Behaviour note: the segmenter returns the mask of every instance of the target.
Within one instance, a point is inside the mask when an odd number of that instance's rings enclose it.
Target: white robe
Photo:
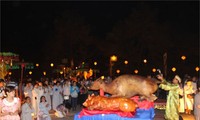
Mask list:
[[[43,103],[42,101],[40,104],[39,102],[39,108],[38,119],[36,120],[51,120],[51,118],[49,112],[49,111],[51,108],[50,104],[49,104],[46,102]],[[45,106],[48,104],[48,107]]]
[[[30,88],[26,86],[24,88],[24,95],[25,97],[30,96],[28,97],[32,98],[32,91],[33,87],[31,86]]]
[[[44,95],[46,99],[46,100],[51,107],[51,101],[50,94],[51,90],[50,89],[52,88],[48,87],[46,88],[44,88]]]
[[[21,120],[32,120],[32,114],[34,111],[34,109],[29,106],[28,103],[24,103],[22,106]]]
[[[186,96],[189,94],[193,94],[194,92],[195,91],[191,88],[188,88],[187,84],[184,88],[185,92],[185,109],[193,110],[194,101],[193,97],[192,99],[190,99]]]
[[[40,101],[40,97],[43,95],[44,91],[42,88],[34,88],[32,91],[32,105],[34,109],[34,114],[37,115],[38,111],[39,107],[38,109]],[[36,99],[35,100],[35,98],[36,98]]]
[[[52,103],[53,105],[53,109],[56,110],[56,107],[62,103],[63,103],[63,98],[61,94],[59,93],[62,93],[62,90],[60,86],[56,86],[56,84],[53,88],[53,103]]]

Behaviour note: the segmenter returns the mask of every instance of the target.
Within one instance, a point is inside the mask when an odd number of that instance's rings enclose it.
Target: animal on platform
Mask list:
[[[122,75],[116,78],[110,83],[105,83],[103,79],[99,78],[93,82],[89,88],[91,90],[97,90],[102,89],[103,91],[112,95],[111,97],[121,97],[130,98],[134,96],[139,95],[141,99],[146,99],[150,101],[153,101],[157,99],[157,98],[153,93],[157,90],[158,86],[155,80],[141,76],[137,75],[132,75],[124,74],[126,75]]]
[[[97,96],[92,95],[92,96],[89,95],[87,99],[83,104],[84,106],[88,108],[88,110],[103,110],[116,111],[131,112],[135,112],[136,108],[138,107],[137,102],[136,104],[133,100],[126,98],[118,97],[114,97],[113,99],[113,97]]]

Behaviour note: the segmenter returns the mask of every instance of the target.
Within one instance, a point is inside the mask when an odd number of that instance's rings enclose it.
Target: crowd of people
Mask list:
[[[22,91],[23,95],[22,99],[20,100],[18,95],[19,95],[18,85],[15,82],[11,81],[7,83],[2,79],[0,79],[0,120],[30,120],[34,119],[41,120],[51,120],[49,112],[50,110],[54,111],[57,117],[61,117],[70,116],[70,111],[76,111],[78,104],[81,107],[85,107],[81,104],[86,100],[88,95],[94,93],[94,91],[90,91],[87,87],[92,83],[92,79],[85,80],[84,78],[76,78],[68,78],[64,79],[58,78],[50,80],[48,78],[42,79],[38,81],[27,81],[23,83]],[[172,82],[167,81],[162,74],[157,74],[157,79],[161,81],[158,88],[168,91],[166,108],[165,115],[166,120],[179,120],[179,113],[194,114],[196,118],[196,120],[200,120],[200,85],[198,81],[197,77],[191,77],[183,80],[177,75],[173,78]],[[107,79],[108,82],[112,79]],[[98,91],[94,94],[99,94]]]
[[[15,84],[9,84],[14,81],[12,81],[6,84],[6,83],[2,78],[0,81],[0,111],[2,111],[0,114],[0,119],[7,120],[21,120],[30,120],[34,119],[41,120],[51,120],[51,118],[49,112],[50,110],[54,111],[56,116],[59,117],[64,117],[69,115],[70,117],[70,110],[75,111],[79,104],[81,108],[83,103],[87,98],[88,94],[88,90],[86,86],[92,81],[78,78],[74,79],[69,79],[71,78],[65,79],[58,78],[51,81],[48,79],[41,79],[40,81],[36,81],[33,83],[32,81],[28,81],[24,83],[22,88],[23,98],[21,101],[19,98],[19,93],[18,86]]]

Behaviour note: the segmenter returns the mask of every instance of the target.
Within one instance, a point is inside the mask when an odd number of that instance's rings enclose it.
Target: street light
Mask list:
[[[118,73],[119,75],[120,71],[119,69],[115,71],[117,72],[115,73]]]
[[[156,70],[155,67],[154,69],[153,67],[152,72],[154,72],[155,74]]]
[[[126,61],[125,59],[124,64],[126,64],[127,66],[128,62],[127,59]]]
[[[46,76],[46,71],[45,72],[44,70],[43,75]]]
[[[143,61],[146,65],[147,61],[145,58]]]
[[[134,71],[135,74],[138,74],[139,71],[136,69]]]
[[[29,74],[32,75],[32,71],[29,71]]]
[[[52,63],[49,65],[52,67],[55,65]]]
[[[175,66],[174,68],[173,66],[172,71],[175,72],[176,70]]]
[[[37,62],[36,67],[39,67],[39,64]]]
[[[117,60],[117,56],[113,55],[110,57],[110,75],[112,78],[112,68],[114,64],[114,62],[118,61]]]
[[[95,67],[97,64],[97,62],[94,62]]]
[[[198,67],[197,67],[194,69],[198,72],[200,68]]]
[[[182,57],[181,55],[181,59],[184,60],[186,59],[186,56],[183,55]]]

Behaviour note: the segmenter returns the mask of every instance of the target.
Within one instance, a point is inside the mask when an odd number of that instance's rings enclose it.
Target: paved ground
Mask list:
[[[74,116],[73,115],[77,113],[81,111],[81,109],[79,106],[76,111],[70,111],[70,112],[72,115],[73,116],[62,118],[58,118],[51,112],[50,112],[52,120],[74,120]],[[157,110],[156,108],[155,113],[156,114],[154,120],[164,120],[163,115],[164,117],[164,110]],[[193,115],[191,115],[181,114],[181,115],[183,118],[183,120],[195,120]]]

